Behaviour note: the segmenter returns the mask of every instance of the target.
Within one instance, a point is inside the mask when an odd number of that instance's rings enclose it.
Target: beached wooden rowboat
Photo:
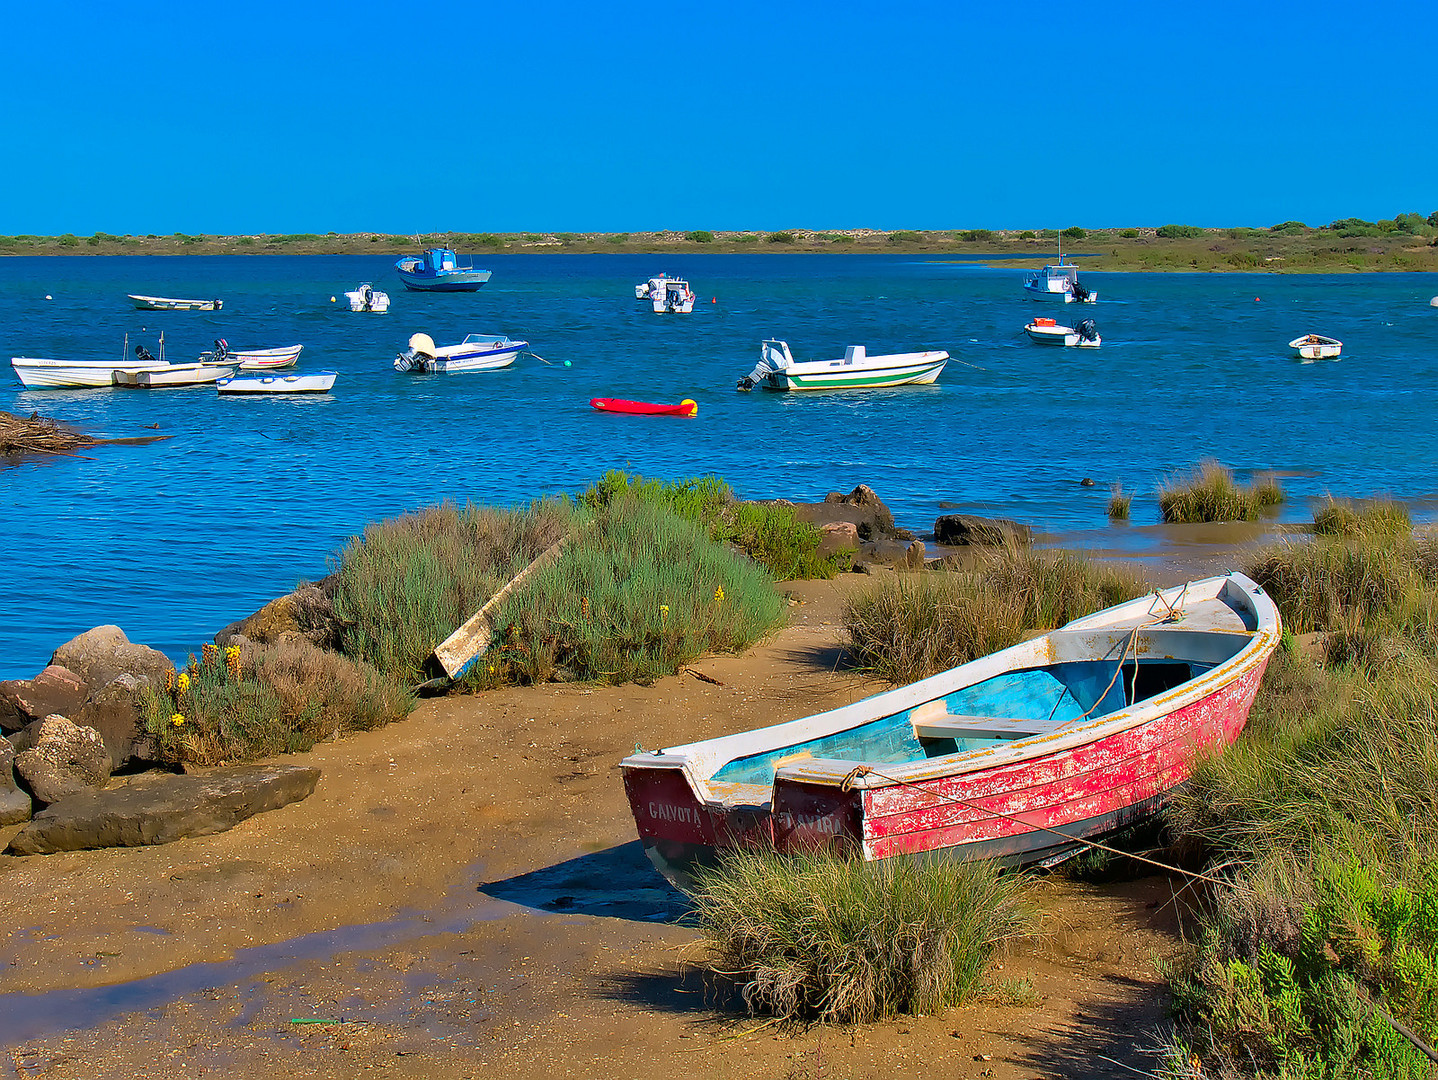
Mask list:
[[[693,869],[727,847],[770,843],[780,850],[819,847],[845,851],[869,860],[939,851],[959,857],[993,857],[1012,865],[1056,862],[1080,849],[1079,841],[1109,834],[1155,812],[1189,775],[1196,756],[1231,743],[1242,729],[1269,657],[1280,639],[1281,623],[1275,604],[1253,580],[1235,572],[1175,587],[1081,618],[1047,634],[912,684],[831,711],[750,732],[629,756],[622,761],[625,786],[641,839],[654,865],[683,889]]]

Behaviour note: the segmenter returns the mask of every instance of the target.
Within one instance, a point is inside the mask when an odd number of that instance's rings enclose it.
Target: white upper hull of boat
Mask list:
[[[1085,339],[1073,328],[1060,326],[1040,326],[1033,324],[1027,324],[1024,329],[1030,339],[1038,343],[1047,345],[1098,348],[1101,344],[1101,338]]]
[[[114,374],[115,385],[142,388],[153,388],[207,385],[235,374],[235,365],[198,363],[171,364],[164,367],[115,369]]]
[[[1297,357],[1308,360],[1325,359],[1336,359],[1341,355],[1342,345],[1341,341],[1321,335],[1309,334],[1293,340],[1288,344]]]
[[[207,300],[155,297],[131,294],[127,294],[136,308],[142,310],[172,310],[217,311],[221,309],[223,302],[217,299]]]
[[[266,349],[233,351],[228,354],[227,361],[236,362],[241,370],[256,370],[279,369],[294,366],[303,348],[303,344],[285,347]]]
[[[98,388],[115,385],[115,374],[118,369],[139,370],[166,367],[166,363],[159,361],[149,364],[134,364],[110,361],[78,361],[20,357],[11,359],[12,368],[23,385],[29,389]]]
[[[259,395],[284,394],[327,393],[332,387],[338,375],[333,371],[322,371],[304,375],[237,375],[231,378],[222,378],[215,384],[220,395]]]

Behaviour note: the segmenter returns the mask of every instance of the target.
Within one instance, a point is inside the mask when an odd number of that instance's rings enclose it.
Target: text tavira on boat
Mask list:
[[[472,264],[461,264],[455,251],[445,248],[425,249],[421,256],[405,256],[395,262],[396,271],[407,289],[415,291],[464,292],[476,291],[491,278],[490,270],[475,269]]]

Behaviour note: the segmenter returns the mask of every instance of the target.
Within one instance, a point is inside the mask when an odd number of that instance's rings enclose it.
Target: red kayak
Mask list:
[[[594,398],[590,403],[595,410],[609,412],[639,415],[670,415],[694,418],[697,414],[697,402],[692,399],[686,399],[675,405],[644,402],[610,398]]]

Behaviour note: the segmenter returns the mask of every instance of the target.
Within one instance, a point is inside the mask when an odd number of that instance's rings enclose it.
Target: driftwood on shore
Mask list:
[[[75,450],[96,445],[97,439],[62,427],[54,419],[41,417],[35,412],[27,419],[0,410],[0,454],[9,455],[54,454],[72,454]]]

